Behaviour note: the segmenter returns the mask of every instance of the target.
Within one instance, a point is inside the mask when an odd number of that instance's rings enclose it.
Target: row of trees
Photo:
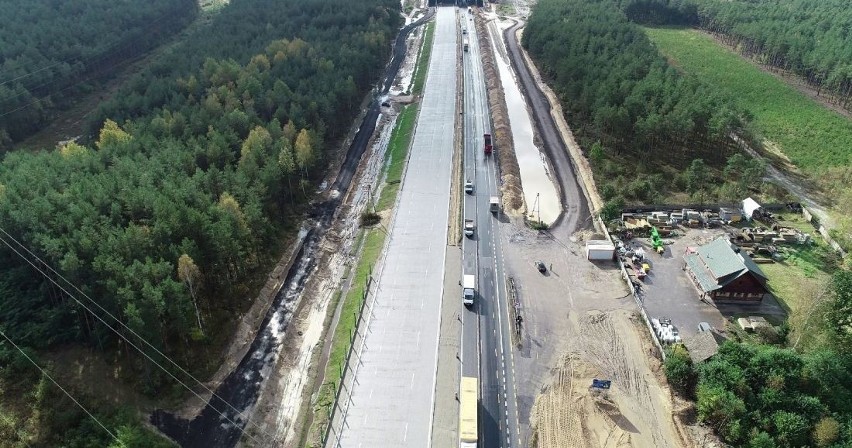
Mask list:
[[[724,95],[715,88],[679,74],[656,50],[638,26],[628,20],[617,1],[543,0],[533,9],[522,41],[560,98],[569,124],[588,149],[597,172],[602,174],[614,200],[629,196],[640,201],[653,201],[653,192],[682,191],[675,174],[683,170],[696,158],[701,158],[713,167],[721,168],[734,150],[729,137],[730,133],[741,128],[741,114]]]
[[[754,57],[767,64],[791,71],[803,77],[812,85],[835,96],[840,104],[847,108],[852,106],[852,33],[848,32],[852,24],[852,11],[847,0],[693,0],[698,6],[698,20],[701,27],[722,37],[746,55]]]
[[[111,0],[89,0],[70,2],[59,2],[48,0],[13,1],[3,0],[0,4],[0,150],[8,149],[11,145],[38,130],[78,93],[92,90],[98,86],[98,80],[114,72],[116,65],[149,50],[186,25],[196,16],[198,8],[195,0],[153,0],[141,2],[118,2]]]
[[[293,217],[311,194],[329,148],[344,136],[357,112],[357,106],[388,60],[391,41],[400,23],[398,1],[374,0],[353,3],[343,0],[234,0],[205,28],[131,80],[115,98],[101,108],[91,128],[97,130],[90,143],[66,145],[58,151],[7,154],[0,167],[0,225],[148,341],[194,368],[205,364],[194,348],[248,303],[240,287],[275,254],[281,232],[299,221]],[[7,293],[0,296],[0,321],[13,340],[38,348],[69,341],[86,341],[101,347],[115,347],[116,337],[9,251],[0,253],[0,285]],[[143,378],[148,391],[157,391],[160,378],[155,370]]]

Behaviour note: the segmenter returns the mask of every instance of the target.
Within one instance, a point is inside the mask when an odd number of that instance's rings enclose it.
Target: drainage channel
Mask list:
[[[258,399],[263,382],[276,362],[283,336],[291,318],[297,299],[302,292],[307,279],[316,266],[315,256],[319,242],[329,227],[345,193],[349,188],[357,166],[375,129],[380,113],[380,97],[387,94],[396,77],[406,53],[406,38],[410,32],[430,19],[434,11],[430,11],[427,15],[401,29],[394,43],[392,59],[386,70],[384,81],[379,92],[371,103],[354,138],[347,151],[345,159],[331,188],[340,194],[333,194],[330,199],[314,205],[299,235],[297,244],[302,245],[273,301],[249,350],[234,371],[230,373],[216,390],[206,407],[193,420],[187,420],[167,411],[158,409],[151,415],[150,420],[153,425],[184,448],[233,447],[239,442],[251,411]],[[274,441],[260,439],[261,446],[273,446]]]

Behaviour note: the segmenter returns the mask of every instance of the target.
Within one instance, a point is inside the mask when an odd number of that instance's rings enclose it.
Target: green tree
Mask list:
[[[773,438],[767,433],[763,431],[759,431],[752,435],[748,444],[749,448],[774,448],[777,446]]]
[[[775,439],[781,446],[788,447],[799,447],[806,446],[811,428],[806,419],[800,415],[785,411],[777,411],[772,415],[772,419],[775,430]]]
[[[296,161],[305,175],[312,165],[316,156],[313,144],[313,139],[310,134],[306,129],[302,129],[298,134],[295,141],[294,146]]]
[[[743,431],[741,419],[746,416],[746,407],[744,401],[732,392],[719,386],[710,386],[700,383],[697,389],[697,410],[699,419],[714,428],[725,440],[733,443],[739,441],[743,436]]]
[[[600,211],[600,217],[605,221],[609,221],[618,218],[623,209],[625,205],[624,199],[620,196],[617,196],[606,202]]]
[[[279,149],[278,156],[278,166],[283,177],[287,179],[288,187],[287,189],[292,203],[293,199],[293,192],[291,178],[296,169],[296,165],[291,146],[288,139],[284,138],[279,140],[277,145]]]
[[[832,278],[832,290],[833,296],[827,316],[827,323],[837,339],[836,346],[843,348],[847,350],[852,346],[852,272],[842,269],[835,272]]]
[[[118,124],[111,120],[106,120],[103,125],[100,132],[98,141],[95,143],[99,150],[114,149],[127,144],[132,139],[131,135],[119,127]]]
[[[197,292],[201,285],[201,274],[200,270],[190,256],[186,254],[182,254],[178,259],[177,272],[178,277],[188,289],[193,302],[197,324],[199,331],[203,335],[204,331],[197,301],[198,301]]]
[[[687,192],[694,194],[706,190],[709,185],[710,176],[709,169],[702,159],[694,159],[685,173]]]
[[[840,425],[833,417],[824,417],[814,426],[813,436],[813,440],[816,446],[821,448],[824,447],[829,447],[839,440],[840,432]]]
[[[669,384],[682,396],[691,398],[694,394],[697,375],[690,357],[686,349],[683,345],[675,345],[667,350],[667,356],[664,365],[664,371]]]

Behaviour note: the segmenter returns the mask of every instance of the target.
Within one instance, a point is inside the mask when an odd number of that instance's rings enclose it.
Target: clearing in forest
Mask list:
[[[834,172],[838,174],[852,164],[852,121],[827,109],[772,75],[764,72],[737,54],[719,45],[711,37],[693,29],[645,28],[646,34],[669,59],[683,72],[698,77],[727,91],[735,102],[753,115],[753,128],[769,147],[776,146],[797,166],[812,176]]]

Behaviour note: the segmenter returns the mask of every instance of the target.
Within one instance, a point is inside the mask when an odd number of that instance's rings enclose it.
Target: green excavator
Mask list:
[[[651,232],[651,240],[653,247],[654,251],[662,255],[665,249],[662,240],[656,227],[652,227]]]

